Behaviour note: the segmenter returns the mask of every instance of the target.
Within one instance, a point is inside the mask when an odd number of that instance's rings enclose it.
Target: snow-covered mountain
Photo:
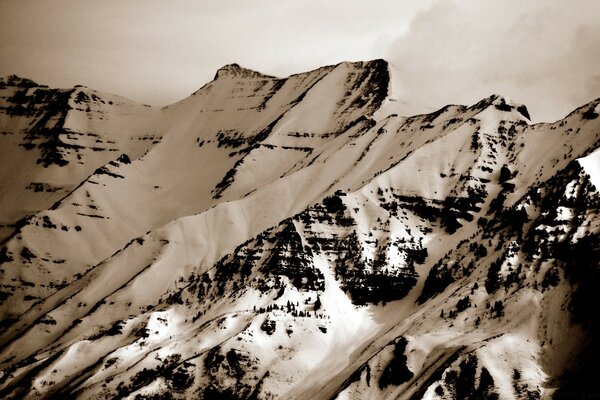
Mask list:
[[[181,102],[158,109],[83,87],[51,89],[15,76],[0,79],[0,218],[2,224],[0,310],[0,395],[4,398],[388,399],[559,398],[597,393],[598,319],[591,306],[598,303],[599,265],[600,99],[590,102],[556,123],[530,124],[527,107],[495,94],[471,106],[450,105],[428,115],[404,116],[392,90],[389,65],[383,60],[329,66],[281,79],[231,64],[218,70],[213,80]]]

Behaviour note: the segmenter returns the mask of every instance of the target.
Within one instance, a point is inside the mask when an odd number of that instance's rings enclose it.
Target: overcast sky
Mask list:
[[[196,0],[192,1],[120,0],[87,1],[83,0],[0,0],[0,75],[17,74],[54,87],[68,87],[79,84],[126,96],[145,103],[164,105],[183,98],[210,80],[221,65],[234,62],[270,74],[283,76],[346,60],[365,60],[383,57],[393,62],[400,100],[432,108],[451,103],[470,104],[493,93],[499,93],[528,105],[535,121],[559,119],[575,107],[600,96],[600,0],[379,0],[375,1],[341,0]]]

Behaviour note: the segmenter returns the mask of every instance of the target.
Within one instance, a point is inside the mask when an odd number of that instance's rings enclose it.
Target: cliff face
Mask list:
[[[5,204],[6,238],[0,251],[2,333],[0,392],[5,397],[41,397],[304,398],[538,398],[589,390],[595,376],[577,360],[591,365],[597,352],[595,315],[586,311],[595,299],[598,270],[600,100],[592,101],[556,123],[530,125],[527,108],[495,94],[471,106],[448,106],[428,115],[399,117],[389,96],[389,68],[384,60],[343,64],[278,79],[231,64],[218,70],[214,80],[184,100],[159,110],[81,87],[65,90],[48,89],[13,76],[1,81],[3,148],[2,200]]]

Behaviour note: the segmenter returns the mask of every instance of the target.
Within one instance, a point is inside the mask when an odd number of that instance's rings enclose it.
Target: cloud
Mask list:
[[[416,104],[425,104],[435,108],[450,103],[470,104],[493,93],[499,93],[527,105],[534,121],[547,121],[559,119],[578,106],[600,96],[600,2],[593,0],[532,0],[525,2],[518,0],[465,0],[461,1],[441,0],[414,18],[408,31],[393,42],[386,54],[395,67],[398,96],[401,100]]]

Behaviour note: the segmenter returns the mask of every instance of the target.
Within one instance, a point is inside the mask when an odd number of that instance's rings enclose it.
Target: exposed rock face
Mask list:
[[[528,108],[495,94],[471,106],[447,106],[431,114],[404,117],[395,112],[385,60],[331,65],[282,79],[230,64],[218,70],[214,80],[178,103],[159,110],[85,88],[51,89],[15,76],[0,79],[1,203],[4,242],[0,248],[0,347],[0,395],[4,398],[277,398],[528,399],[583,395],[595,390],[598,319],[588,306],[598,303],[600,146],[600,98],[555,123],[529,125]]]

